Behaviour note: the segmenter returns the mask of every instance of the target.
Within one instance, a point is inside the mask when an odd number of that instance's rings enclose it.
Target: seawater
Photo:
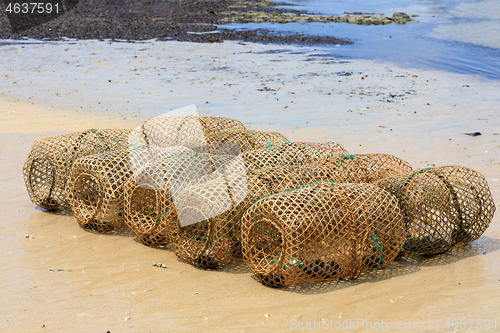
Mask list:
[[[367,12],[384,15],[390,17],[396,12],[404,12],[410,15],[419,15],[413,19],[419,23],[395,24],[372,26],[341,23],[291,23],[285,24],[269,23],[233,24],[223,25],[218,28],[251,30],[266,29],[282,34],[297,33],[313,35],[330,36],[354,41],[353,45],[328,45],[318,46],[318,50],[340,57],[368,59],[379,61],[390,61],[407,67],[427,69],[436,69],[465,74],[478,74],[491,79],[500,79],[500,2],[493,0],[478,1],[428,0],[393,0],[377,1],[349,0],[285,0],[289,5],[279,7],[285,10],[290,9],[302,10],[312,14],[331,15],[342,15],[346,12]]]

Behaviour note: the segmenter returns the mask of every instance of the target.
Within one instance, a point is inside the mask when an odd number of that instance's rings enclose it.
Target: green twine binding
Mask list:
[[[382,266],[384,262],[382,248],[378,242],[378,238],[377,235],[372,235],[372,236],[374,243],[379,249],[381,256],[381,264],[377,267],[373,269],[370,270],[373,271],[374,271],[378,269]]]
[[[252,208],[252,212],[254,220],[255,223],[259,230],[265,233],[276,236],[281,236],[281,234],[277,234],[266,231],[261,229],[256,220],[255,213],[255,207],[258,202],[263,199],[272,195],[274,194],[269,194],[259,199],[253,204]],[[330,187],[333,186],[334,182],[332,180],[326,179],[324,180],[320,180],[307,185],[299,188],[286,191],[285,191],[281,193],[286,193],[305,188],[320,182],[326,181],[330,181],[331,183]]]
[[[193,180],[193,176],[194,164],[195,157],[197,154],[196,150],[195,152],[194,150],[192,158],[193,156],[191,171],[191,178],[190,183],[186,186],[183,188],[189,187],[191,184]],[[154,222],[156,223],[169,209],[168,207],[168,209],[162,212],[159,216]],[[175,204],[174,202],[171,204]]]
[[[156,223],[161,217],[163,215],[170,209],[168,207],[168,209],[161,213],[158,218],[154,221]]]
[[[193,177],[194,163],[195,158],[196,154],[195,156],[196,151],[194,151],[193,154],[192,164],[191,169],[191,176],[190,183],[185,187],[189,187],[191,184],[193,180]]]
[[[352,155],[347,156],[346,154],[342,153],[342,154],[345,158],[336,162],[339,166],[342,166],[342,170],[341,171],[342,173],[345,167],[343,164],[341,164],[342,161],[346,161],[345,160],[354,158],[354,156]]]
[[[99,129],[93,128],[92,127],[91,132],[95,133],[95,131],[98,131],[105,135],[109,137],[114,141],[120,145],[123,149],[128,149],[126,148],[119,142],[115,139],[115,138]]]
[[[417,174],[426,170],[433,169],[430,167],[422,169],[421,169],[405,178],[398,186],[395,191],[394,195],[396,195],[399,189],[403,184],[404,182]]]

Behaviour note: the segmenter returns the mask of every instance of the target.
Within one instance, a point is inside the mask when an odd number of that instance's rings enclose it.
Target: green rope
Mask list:
[[[422,169],[421,169],[405,178],[398,186],[395,191],[394,195],[396,195],[399,189],[403,184],[404,182],[417,174],[426,170],[433,169],[430,167]]]
[[[193,176],[194,164],[195,155],[196,151],[194,152],[192,158],[193,156],[191,171],[191,178],[190,183],[186,186],[183,188],[189,187],[191,184],[193,180]],[[154,222],[156,223],[169,209],[168,207],[168,209],[162,212],[159,216]],[[173,202],[171,203],[175,205],[175,202]]]
[[[110,135],[106,133],[101,130],[94,128],[93,129],[92,127],[91,132],[95,133],[95,131],[98,131],[105,135],[109,137],[114,141],[120,145],[123,149],[128,149],[126,148],[119,142],[113,137]]]
[[[257,203],[261,200],[270,196],[274,194],[269,194],[259,199],[253,204],[252,208],[252,212],[254,220],[255,223],[259,230],[265,233],[276,236],[280,236],[280,234],[277,234],[263,230],[261,229],[256,220],[255,213],[255,207]],[[326,179],[324,180],[320,180],[307,185],[299,188],[286,191],[285,191],[281,193],[286,193],[305,188],[320,182],[326,181],[330,181],[331,183],[330,187],[334,185],[334,183],[332,180]]]
[[[370,270],[373,271],[374,271],[378,269],[382,266],[384,262],[382,248],[378,242],[378,237],[376,235],[372,235],[372,236],[374,243],[379,249],[381,257],[381,264],[377,267],[373,269]]]
[[[346,154],[342,153],[342,154],[345,158],[336,162],[339,166],[342,166],[342,170],[341,171],[342,173],[345,167],[341,162],[347,160],[347,159],[351,159],[355,157],[352,155],[347,156]]]
[[[169,209],[168,207],[168,209],[161,213],[159,217],[154,221],[156,223]]]
[[[193,155],[191,170],[191,178],[189,184],[185,187],[189,187],[191,184],[193,180],[193,176],[194,164],[195,156],[195,152],[194,150]]]

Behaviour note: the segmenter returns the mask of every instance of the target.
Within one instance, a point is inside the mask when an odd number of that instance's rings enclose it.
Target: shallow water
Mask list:
[[[252,24],[231,24],[220,26],[220,28],[241,29],[267,29],[281,33],[292,33],[296,32],[314,35],[332,36],[349,39],[355,41],[354,45],[322,46],[317,48],[339,56],[394,62],[407,67],[430,69],[441,69],[457,73],[482,75],[491,79],[498,79],[500,75],[500,5],[491,0],[483,1],[455,1],[451,0],[435,1],[417,0],[367,2],[358,0],[352,1],[326,0],[286,0],[293,5],[280,7],[307,11],[311,13],[327,15],[342,15],[346,12],[368,12],[389,17],[396,12],[404,12],[410,15],[420,15],[414,19],[419,23],[409,23],[404,25],[394,24],[379,26],[352,25],[343,23],[300,23],[280,24],[274,23]]]

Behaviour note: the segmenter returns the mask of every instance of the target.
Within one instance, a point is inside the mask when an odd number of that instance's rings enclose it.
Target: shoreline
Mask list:
[[[347,322],[361,319],[372,322],[421,322],[423,331],[436,331],[427,323],[438,320],[442,331],[446,320],[470,318],[495,320],[500,317],[497,301],[500,295],[500,218],[497,211],[489,228],[479,240],[443,254],[426,257],[400,257],[387,268],[370,273],[360,280],[316,283],[281,289],[268,288],[258,282],[241,260],[219,270],[201,270],[179,261],[169,248],[151,248],[138,243],[127,229],[111,233],[93,233],[79,227],[73,216],[50,213],[36,207],[30,201],[20,172],[33,140],[57,133],[88,129],[94,127],[133,128],[150,116],[196,102],[201,114],[238,118],[251,129],[277,130],[293,141],[338,141],[351,153],[389,153],[410,162],[414,168],[456,164],[470,167],[485,175],[498,210],[500,202],[500,117],[497,112],[500,83],[470,76],[402,68],[393,64],[356,60],[342,62],[332,56],[310,56],[323,53],[311,48],[270,45],[242,45],[232,42],[222,48],[208,44],[168,42],[164,44],[142,44],[112,45],[86,41],[72,44],[48,43],[24,49],[19,44],[0,51],[11,59],[8,76],[0,77],[0,114],[4,120],[0,128],[2,174],[0,200],[0,249],[4,254],[0,260],[4,272],[0,277],[0,302],[3,306],[0,327],[1,332],[133,332],[194,331],[201,332],[250,330],[258,325],[262,332],[293,331],[293,322]],[[39,56],[27,69],[25,59],[33,58],[33,53]],[[463,133],[481,131],[481,136],[472,137]],[[153,263],[166,264],[166,269],[155,267]]]
[[[112,1],[104,1],[80,0],[72,9],[40,25],[27,24],[31,18],[27,16],[22,17],[7,16],[4,3],[0,3],[0,39],[29,37],[41,40],[59,40],[64,37],[82,39],[123,39],[131,41],[137,41],[149,39],[187,41],[205,43],[218,43],[230,40],[242,40],[250,42],[294,44],[310,45],[317,44],[353,44],[349,40],[332,37],[308,36],[297,34],[279,35],[267,30],[257,32],[235,31],[228,29],[217,29],[218,25],[234,22],[275,22],[279,17],[278,22],[318,21],[322,22],[331,21],[351,23],[368,22],[363,24],[389,24],[393,22],[402,24],[412,20],[408,17],[397,16],[388,18],[374,17],[360,18],[356,15],[347,18],[310,15],[303,11],[295,10],[284,10],[277,7],[284,3],[276,4],[268,0],[260,2],[254,1],[217,1],[211,0],[200,2],[193,0],[143,3],[135,0],[123,1],[118,4]]]
[[[201,115],[215,115],[240,119],[250,128],[282,132],[292,140],[338,141],[354,152],[382,152],[409,156],[405,144],[417,150],[423,159],[409,162],[419,167],[453,162],[443,156],[429,153],[433,146],[451,149],[458,163],[476,165],[468,152],[481,145],[481,159],[488,158],[497,148],[499,117],[495,115],[500,87],[500,82],[473,76],[436,71],[401,68],[395,64],[340,58],[312,47],[297,47],[226,42],[223,49],[215,45],[177,42],[126,44],[91,41],[73,41],[30,45],[14,44],[0,51],[0,55],[9,60],[9,70],[0,79],[0,99],[20,99],[56,110],[61,116],[58,121],[69,129],[76,129],[61,115],[70,112],[80,122],[87,115],[95,115],[112,122],[109,118],[139,121],[194,103]],[[2,128],[15,131],[7,122],[16,118],[4,108]],[[474,138],[463,134],[477,131],[484,135]],[[32,58],[30,69],[24,66]],[[461,149],[469,157],[462,156]]]

